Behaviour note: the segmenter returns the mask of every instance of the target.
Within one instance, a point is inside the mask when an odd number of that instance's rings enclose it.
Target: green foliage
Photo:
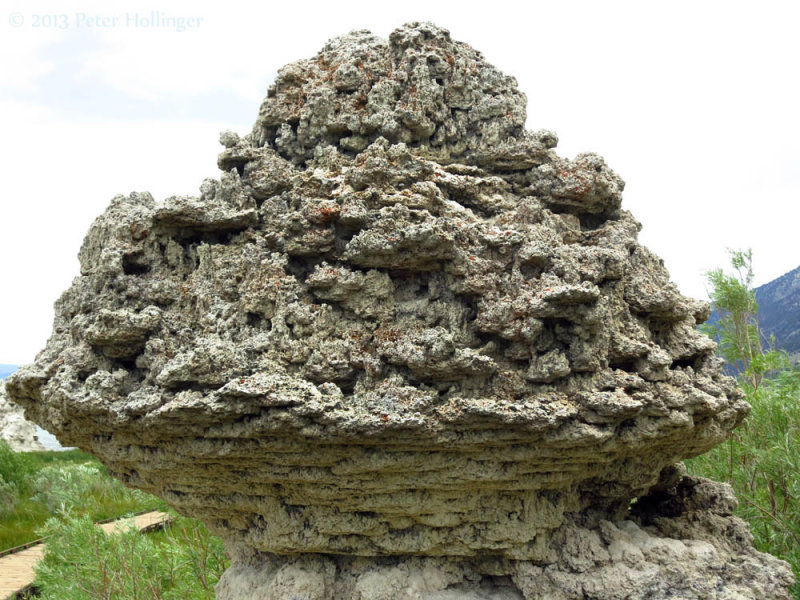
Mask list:
[[[19,492],[17,485],[13,482],[7,482],[0,476],[0,518],[15,512],[17,503],[18,502]]]
[[[772,554],[789,562],[792,566],[796,576],[800,576],[800,452],[800,368],[783,370],[779,375],[766,380],[758,390],[747,395],[753,410],[743,426],[732,435],[727,444],[719,446],[710,452],[686,462],[691,473],[731,483],[739,500],[738,516],[749,522],[757,549]],[[800,583],[793,588],[795,599],[800,600]]]
[[[94,520],[101,520],[132,512],[165,506],[163,502],[138,490],[131,490],[107,475],[104,467],[93,457],[80,451],[15,453],[5,444],[0,442],[0,549],[17,546],[37,538],[35,530],[55,514],[87,515]]]
[[[743,251],[739,250],[729,250],[734,275],[726,274],[721,268],[706,272],[707,281],[711,287],[710,299],[720,318],[716,324],[708,324],[701,327],[704,332],[719,341],[719,354],[730,364],[741,367],[742,377],[740,382],[744,386],[757,390],[767,373],[786,366],[788,359],[786,354],[771,350],[765,352],[757,317],[758,307],[753,289],[752,250]]]
[[[54,451],[38,451],[22,453],[33,466],[34,470],[38,470],[47,465],[52,464],[66,465],[67,464],[93,464],[103,468],[98,459],[92,455],[77,449],[72,450]]]
[[[16,453],[0,441],[0,549],[16,546],[39,537],[49,536],[45,557],[37,569],[36,586],[42,598],[63,600],[112,599],[128,600],[147,599],[213,599],[215,585],[228,564],[221,541],[211,535],[199,521],[179,518],[161,533],[148,536],[131,529],[118,535],[108,535],[94,525],[95,521],[153,508],[166,509],[163,502],[140,491],[130,489],[108,475],[104,467],[93,457],[80,451]]]
[[[31,460],[23,453],[14,452],[4,440],[0,440],[0,523],[4,519],[10,517],[16,513],[20,497],[20,488],[25,486],[26,479],[36,470]]]
[[[127,488],[120,482],[107,476],[98,466],[88,464],[49,465],[41,469],[36,475],[33,482],[34,495],[33,500],[40,502],[52,513],[70,513],[79,508],[83,514],[99,515],[105,512],[105,507],[139,503],[148,504],[149,497],[141,491]]]
[[[22,482],[34,472],[35,468],[34,464],[27,453],[19,453],[13,451],[5,440],[0,440],[0,481],[16,484]]]
[[[65,519],[50,519],[40,534],[50,536],[44,558],[37,568],[36,585],[43,600],[103,600],[111,598],[125,600],[196,600],[214,598],[214,586],[228,564],[221,541],[210,535],[202,524],[193,520],[180,518],[167,527],[163,537],[140,535],[134,528],[116,535],[106,535],[87,517]]]
[[[694,474],[731,483],[739,500],[738,516],[749,522],[757,549],[772,554],[789,562],[800,580],[800,433],[800,367],[793,367],[785,353],[774,350],[764,351],[758,326],[757,313],[758,307],[750,287],[752,283],[751,252],[732,252],[732,265],[737,272],[735,277],[724,275],[720,269],[708,273],[708,280],[713,289],[711,299],[722,316],[716,331],[721,341],[719,351],[724,359],[743,366],[739,381],[753,410],[744,425],[732,434],[727,443],[700,457],[687,461],[688,469]],[[795,600],[800,600],[800,582],[792,589]]]

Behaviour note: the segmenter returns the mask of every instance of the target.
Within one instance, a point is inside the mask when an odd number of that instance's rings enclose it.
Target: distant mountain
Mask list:
[[[759,305],[759,322],[762,332],[768,337],[774,334],[777,348],[786,350],[790,354],[800,354],[800,266],[776,279],[755,289],[756,299]]]
[[[18,369],[17,365],[0,364],[0,380],[4,379]]]
[[[775,336],[776,349],[781,349],[786,351],[795,358],[800,357],[800,266],[774,280],[758,287],[754,290],[759,309],[758,315],[760,327],[763,335],[768,339],[771,335]],[[718,311],[713,311],[707,323],[716,324],[719,319]]]

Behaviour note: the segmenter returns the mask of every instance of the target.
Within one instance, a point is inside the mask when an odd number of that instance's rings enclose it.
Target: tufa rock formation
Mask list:
[[[40,451],[45,450],[44,446],[39,442],[35,425],[24,419],[23,409],[8,401],[5,392],[5,383],[0,380],[0,440],[7,442],[12,451],[19,452]]]
[[[623,181],[594,153],[567,160],[556,155],[554,133],[525,131],[525,96],[476,51],[429,23],[403,26],[385,40],[362,30],[333,40],[315,57],[282,68],[249,135],[221,134],[220,178],[203,181],[199,196],[172,197],[159,204],[146,192],[117,197],[92,226],[80,251],[81,275],[57,303],[53,337],[34,363],[9,379],[9,395],[63,442],[93,452],[125,483],[161,496],[181,512],[201,519],[226,540],[233,563],[216,590],[221,599],[356,599],[786,598],[792,575],[784,562],[754,551],[746,525],[731,514],[737,502],[727,486],[687,476],[676,463],[720,444],[749,411],[732,379],[722,376],[713,343],[694,328],[709,316],[708,305],[680,296],[659,259],[635,241],[640,225],[620,206]]]

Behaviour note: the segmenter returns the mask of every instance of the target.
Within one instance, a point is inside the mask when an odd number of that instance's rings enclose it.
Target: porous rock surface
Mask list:
[[[46,449],[38,440],[35,424],[25,420],[23,409],[10,402],[5,393],[5,383],[0,380],[0,439],[6,441],[11,449],[16,452],[40,451]]]
[[[233,563],[217,589],[219,598],[377,599],[520,598],[786,598],[791,575],[785,563],[753,550],[746,526],[730,514],[736,501],[726,486],[685,476],[674,464],[718,445],[749,410],[731,379],[722,375],[713,342],[695,330],[710,312],[706,304],[681,297],[658,258],[637,243],[638,222],[620,206],[623,182],[596,154],[559,158],[554,133],[525,131],[525,96],[477,52],[431,23],[401,26],[386,41],[362,30],[333,40],[315,57],[282,68],[249,135],[222,133],[221,178],[204,180],[198,197],[175,196],[157,204],[146,192],[117,197],[92,226],[80,252],[81,274],[57,303],[53,337],[34,363],[8,380],[10,396],[64,443],[92,451],[124,482],[163,497],[181,512],[201,519],[226,540]]]

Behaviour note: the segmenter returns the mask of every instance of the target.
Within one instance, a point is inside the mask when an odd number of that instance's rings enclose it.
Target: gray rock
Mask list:
[[[595,154],[568,160],[555,155],[555,134],[525,131],[525,96],[477,52],[432,24],[409,24],[382,40],[363,30],[331,40],[316,57],[283,67],[262,105],[253,132],[243,137],[223,132],[220,181],[204,180],[198,197],[174,197],[157,204],[148,193],[117,197],[92,226],[80,252],[81,274],[57,303],[53,336],[35,362],[8,379],[10,397],[65,442],[94,453],[126,484],[160,495],[180,511],[200,518],[225,539],[234,562],[218,588],[219,598],[669,598],[787,598],[791,574],[785,563],[754,551],[745,526],[730,514],[730,491],[678,475],[674,463],[719,445],[750,410],[733,380],[723,375],[711,341],[695,330],[709,308],[678,293],[661,261],[636,241],[640,225],[621,206],[622,180]]]
[[[16,452],[41,451],[45,450],[44,446],[39,442],[35,425],[25,419],[23,409],[9,401],[5,392],[5,383],[0,380],[0,439],[6,441],[11,449]]]

